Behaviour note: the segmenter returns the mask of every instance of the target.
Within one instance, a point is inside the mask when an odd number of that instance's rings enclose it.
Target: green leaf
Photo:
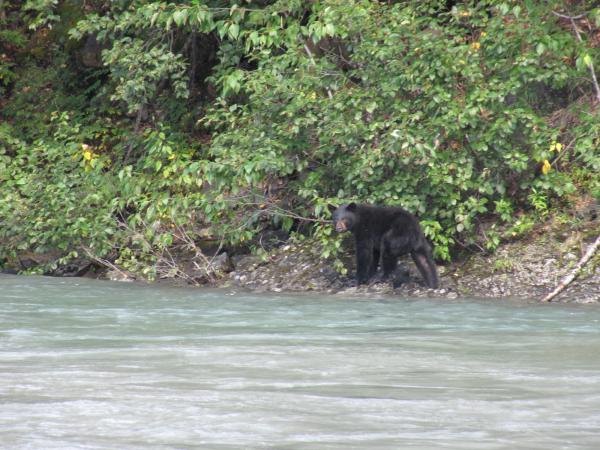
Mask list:
[[[536,47],[536,53],[541,56],[545,51],[546,49],[545,45],[542,43],[538,43]]]
[[[325,34],[332,37],[335,36],[336,31],[335,26],[331,23],[327,23],[325,26]]]
[[[229,26],[228,35],[234,40],[236,40],[238,38],[240,29],[238,24],[236,23],[232,23],[230,27]]]
[[[589,62],[591,62],[591,59],[588,54],[583,54],[576,58],[576,66],[579,70],[583,70],[588,68],[589,66]]]
[[[177,26],[182,26],[187,21],[188,17],[188,9],[177,9],[173,14],[173,20]]]
[[[196,16],[196,20],[201,24],[208,20],[209,16],[209,13],[203,8],[199,8],[199,9]]]
[[[229,24],[221,22],[217,22],[216,26],[217,32],[220,38],[223,39],[223,37],[227,34],[229,26]]]

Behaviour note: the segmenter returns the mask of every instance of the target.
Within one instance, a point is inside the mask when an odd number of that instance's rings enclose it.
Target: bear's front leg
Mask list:
[[[356,240],[356,264],[357,268],[356,273],[357,284],[359,285],[367,283],[376,270],[373,254],[373,249],[371,244],[369,241],[361,240]]]

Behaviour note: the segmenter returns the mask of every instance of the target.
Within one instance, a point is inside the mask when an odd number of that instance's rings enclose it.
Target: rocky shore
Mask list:
[[[348,233],[343,259],[348,275],[342,275],[335,270],[331,261],[322,261],[320,244],[309,239],[280,241],[262,255],[220,253],[210,259],[210,275],[191,259],[182,256],[177,263],[181,269],[179,277],[158,279],[158,283],[181,284],[194,284],[202,286],[245,289],[258,292],[303,292],[310,291],[329,294],[365,296],[381,295],[402,298],[428,297],[447,298],[509,298],[527,301],[538,301],[555,288],[562,278],[572,270],[590,244],[600,233],[600,219],[595,218],[577,222],[577,227],[570,223],[549,221],[523,236],[501,244],[494,253],[464,252],[451,263],[438,264],[441,288],[434,290],[425,287],[410,257],[400,259],[395,283],[378,281],[357,287],[354,278],[353,239]],[[600,251],[585,266],[573,283],[552,301],[558,302],[583,303],[600,303]],[[136,278],[122,270],[102,268],[88,260],[82,259],[46,274],[56,276],[83,276],[125,281],[131,281]],[[36,256],[37,260],[21,258],[21,271],[53,258],[49,255]]]
[[[285,242],[271,249],[264,256],[244,255],[229,256],[223,253],[214,259],[216,277],[209,284],[214,287],[237,288],[260,292],[302,292],[311,291],[330,294],[366,296],[373,295],[396,296],[400,298],[430,297],[445,298],[509,298],[527,301],[538,301],[555,288],[562,278],[571,271],[587,248],[600,232],[600,221],[595,218],[580,222],[575,227],[570,223],[551,221],[521,237],[501,244],[494,253],[466,252],[452,262],[438,265],[440,276],[440,288],[435,290],[425,288],[410,256],[400,260],[396,280],[402,283],[375,281],[368,285],[357,287],[354,278],[353,238],[348,234],[343,261],[349,275],[342,275],[335,270],[331,262],[320,260],[321,247],[310,240]],[[584,303],[600,303],[600,254],[596,254],[583,269],[573,283],[552,301],[557,302]],[[199,279],[202,274],[189,274]]]
[[[591,224],[586,229],[573,232],[550,227],[541,229],[524,239],[502,244],[494,254],[472,253],[445,265],[438,265],[440,276],[440,288],[436,290],[428,289],[422,285],[418,272],[410,258],[405,258],[399,262],[398,276],[405,281],[395,288],[391,282],[374,282],[367,286],[356,287],[353,278],[354,270],[351,245],[345,262],[349,276],[342,276],[326,263],[318,262],[318,249],[310,243],[288,243],[274,250],[266,260],[253,256],[246,256],[234,260],[233,269],[218,281],[219,286],[235,286],[256,291],[315,291],[333,294],[356,295],[382,294],[402,297],[481,298],[498,298],[507,297],[529,301],[540,299],[554,288],[579,260],[586,247],[600,230],[597,224]],[[552,301],[558,302],[600,303],[600,253],[590,261],[572,284]]]

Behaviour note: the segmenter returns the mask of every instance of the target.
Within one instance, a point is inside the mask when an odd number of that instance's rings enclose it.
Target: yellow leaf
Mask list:
[[[541,170],[544,175],[546,175],[551,169],[551,165],[548,160],[544,160]]]
[[[478,50],[480,49],[481,44],[478,42],[473,42],[471,46],[473,49]]]
[[[92,160],[93,154],[91,151],[87,150],[86,149],[83,153],[84,160],[85,159],[89,161]]]

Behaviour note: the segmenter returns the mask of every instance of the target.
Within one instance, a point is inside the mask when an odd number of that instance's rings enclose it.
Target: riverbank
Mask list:
[[[541,298],[555,287],[563,277],[574,267],[589,244],[600,230],[597,221],[591,221],[574,231],[564,224],[550,223],[532,232],[525,238],[501,244],[494,254],[473,253],[464,255],[451,263],[438,266],[440,274],[440,289],[434,290],[425,288],[421,283],[420,276],[410,258],[401,259],[397,275],[405,281],[395,288],[390,282],[374,282],[367,286],[356,287],[353,278],[354,269],[351,242],[345,263],[348,270],[348,276],[339,275],[328,263],[317,262],[319,249],[308,243],[288,243],[270,253],[267,260],[251,257],[241,259],[235,269],[218,282],[218,286],[234,286],[261,291],[317,291],[343,295],[392,294],[401,297],[440,297],[451,298],[468,297],[490,298],[507,297],[531,300]],[[600,303],[600,255],[596,255],[567,289],[553,300],[562,302]]]
[[[223,252],[212,260],[216,270],[210,281],[188,262],[180,265],[188,268],[186,276],[202,284],[217,287],[235,287],[258,292],[299,292],[310,291],[332,294],[355,295],[394,295],[399,297],[474,298],[496,298],[507,297],[526,300],[539,299],[552,290],[577,263],[587,247],[600,232],[600,223],[595,216],[585,217],[574,226],[574,222],[567,223],[563,220],[550,220],[532,230],[526,235],[501,244],[493,254],[478,252],[465,252],[450,263],[437,265],[440,275],[440,288],[436,290],[425,288],[410,256],[400,260],[396,276],[397,286],[390,282],[375,281],[366,286],[356,287],[354,280],[354,261],[352,236],[347,236],[343,260],[349,274],[343,276],[335,270],[331,261],[321,260],[321,245],[310,240],[287,241],[269,251],[264,256],[244,255],[229,256]],[[552,301],[558,302],[600,303],[600,253],[587,264],[573,283]],[[123,279],[125,274],[110,270],[105,276],[112,279]],[[162,279],[161,283],[174,281]]]
[[[210,273],[192,258],[181,254],[174,263],[180,272],[174,277],[163,277],[156,281],[162,284],[188,284],[224,288],[234,287],[257,292],[312,292],[361,296],[366,295],[393,295],[401,298],[416,297],[455,298],[498,298],[507,297],[526,300],[539,299],[554,289],[563,277],[571,271],[587,248],[600,232],[600,222],[595,214],[569,222],[553,219],[539,225],[525,235],[502,243],[492,255],[480,251],[464,252],[451,263],[439,264],[440,288],[435,290],[424,287],[419,274],[409,256],[400,260],[394,282],[374,281],[368,285],[357,287],[354,278],[353,237],[348,233],[342,257],[348,275],[342,275],[334,269],[332,260],[322,260],[320,244],[310,239],[280,241],[262,255],[220,253],[213,258],[207,257],[204,262],[210,265]],[[596,254],[587,264],[573,283],[552,301],[560,302],[600,303],[600,254]],[[116,268],[100,267],[88,260],[82,259],[47,273],[54,276],[82,276],[124,281],[136,280],[136,276]],[[54,256],[50,254],[21,260],[21,270],[49,261]]]

